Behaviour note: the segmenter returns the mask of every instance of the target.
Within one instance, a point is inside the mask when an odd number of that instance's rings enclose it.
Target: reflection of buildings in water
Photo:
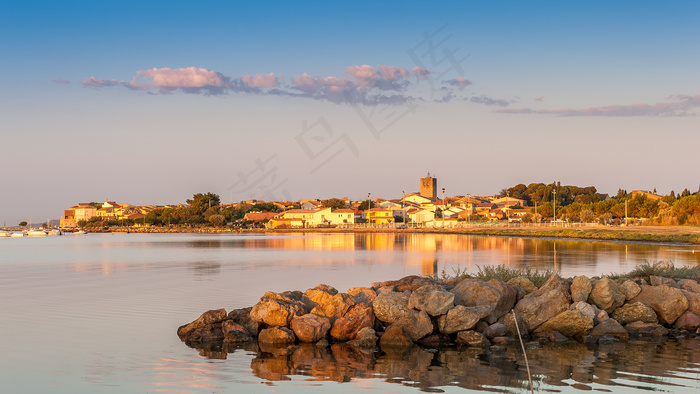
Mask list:
[[[421,261],[421,276],[425,277],[429,277],[436,276],[438,272],[438,258],[423,257]]]
[[[213,262],[207,262],[201,261],[203,262],[196,262],[192,263],[192,268],[194,272],[195,276],[206,276],[219,275],[221,268],[221,264]]]

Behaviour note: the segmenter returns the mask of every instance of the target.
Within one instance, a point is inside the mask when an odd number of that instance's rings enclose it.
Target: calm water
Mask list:
[[[223,307],[229,310],[253,305],[265,291],[304,290],[323,282],[342,290],[413,274],[434,275],[460,268],[475,272],[478,266],[504,264],[515,267],[554,268],[564,276],[630,271],[637,264],[671,258],[677,265],[700,265],[700,251],[689,247],[426,234],[350,234],[277,236],[168,234],[164,235],[135,235],[90,234],[86,236],[0,238],[0,392],[90,393],[95,392],[351,392],[369,390],[386,393],[405,392],[525,391],[527,377],[521,352],[511,347],[488,353],[478,350],[412,348],[404,353],[364,352],[339,344],[327,349],[304,346],[281,349],[259,349],[257,345],[223,349],[190,349],[174,334],[177,327],[198,317],[204,310]],[[554,350],[546,346],[527,351],[538,392],[633,391],[697,392],[700,387],[700,343],[694,339],[678,339],[651,343],[613,344],[591,348],[571,343]]]

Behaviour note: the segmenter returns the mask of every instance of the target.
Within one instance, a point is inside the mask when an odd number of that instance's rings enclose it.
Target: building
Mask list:
[[[78,226],[78,222],[82,220],[89,221],[92,217],[97,216],[97,208],[87,203],[80,203],[65,211],[60,221],[60,228],[74,228]]]
[[[385,224],[394,223],[395,220],[393,215],[393,211],[388,209],[377,208],[373,208],[364,212],[364,216],[368,223],[377,224]]]
[[[420,196],[427,198],[431,200],[437,200],[437,178],[431,177],[429,171],[426,177],[420,179]]]
[[[656,194],[649,191],[641,190],[635,190],[631,192],[631,196],[643,195],[647,198],[651,200],[658,200],[662,199],[662,196]]]

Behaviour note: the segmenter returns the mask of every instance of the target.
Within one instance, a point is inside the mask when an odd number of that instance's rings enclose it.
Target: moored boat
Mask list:
[[[33,230],[28,231],[27,235],[30,236],[47,236],[47,232],[43,230],[35,229]]]
[[[6,231],[0,231],[0,237],[10,237],[11,235],[11,233]]]
[[[23,237],[27,235],[23,232],[19,231],[15,232],[14,231],[11,235],[11,237]]]

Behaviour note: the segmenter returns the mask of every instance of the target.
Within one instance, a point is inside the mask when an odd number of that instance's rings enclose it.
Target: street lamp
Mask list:
[[[469,208],[468,217],[468,227],[470,224],[470,216],[472,212],[473,206],[472,202],[471,201],[471,196],[472,195],[468,194],[468,199],[467,203]]]
[[[368,193],[368,200],[367,217],[367,222],[369,225],[370,221],[370,217],[371,201],[371,193]]]
[[[443,197],[442,202],[443,210],[441,211],[442,217],[442,228],[446,227],[445,226],[444,223],[445,218],[444,209],[446,208],[445,197],[445,189],[443,186],[442,191],[442,195]]]

